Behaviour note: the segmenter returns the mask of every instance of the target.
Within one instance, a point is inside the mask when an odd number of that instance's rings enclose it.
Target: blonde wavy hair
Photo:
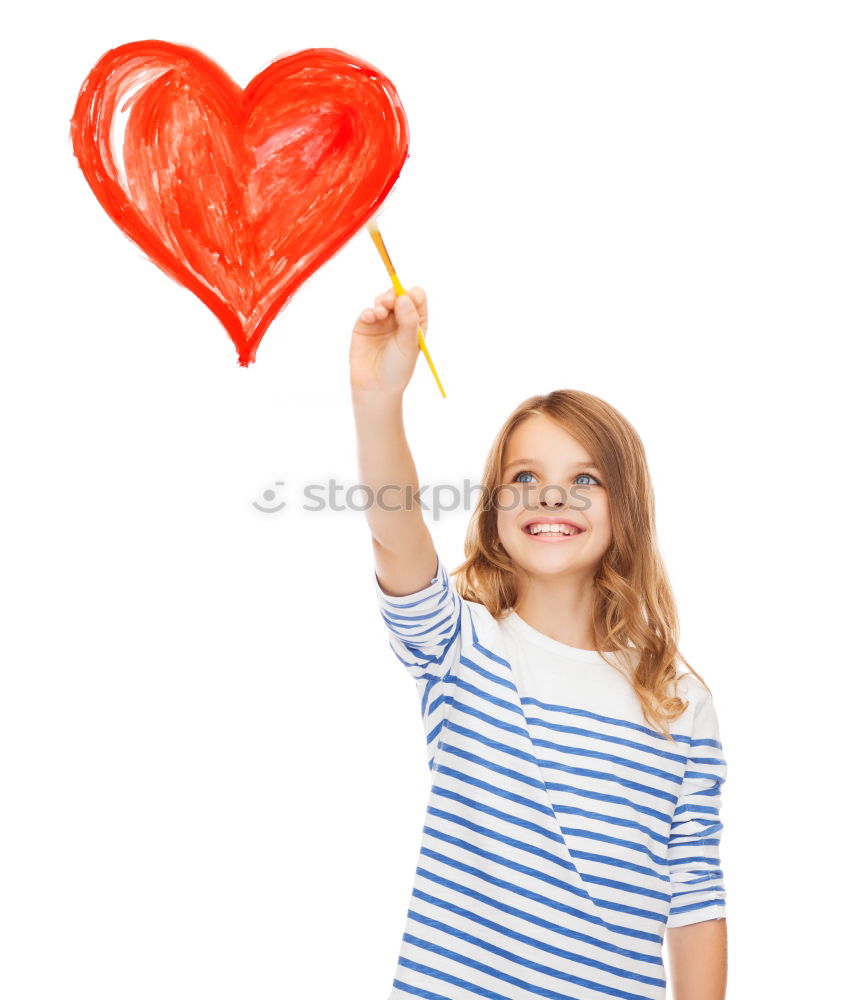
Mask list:
[[[608,493],[612,540],[594,577],[595,596],[591,624],[594,647],[611,667],[620,669],[603,654],[613,652],[622,663],[621,673],[628,679],[640,701],[644,718],[673,742],[668,726],[689,705],[672,692],[680,659],[709,691],[709,687],[678,650],[678,621],[675,601],[656,541],[654,495],[643,444],[633,426],[611,405],[590,393],[574,390],[560,390],[528,398],[511,413],[494,441],[484,466],[481,496],[471,516],[464,549],[467,558],[452,572],[457,590],[464,599],[483,604],[497,620],[517,602],[517,578],[513,562],[500,544],[497,527],[497,508],[491,501],[502,484],[505,450],[512,433],[528,417],[538,413],[554,420],[586,449],[603,474],[602,481]]]

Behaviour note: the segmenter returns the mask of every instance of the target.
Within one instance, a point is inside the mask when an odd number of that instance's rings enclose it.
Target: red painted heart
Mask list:
[[[91,188],[108,215],[161,269],[199,297],[223,323],[244,366],[252,362],[266,329],[304,281],[338,251],[372,216],[393,186],[408,155],[408,126],[395,86],[378,70],[360,59],[334,49],[308,49],[273,61],[242,90],[221,68],[197,50],[156,40],[129,43],[109,51],[99,60],[82,85],[71,121],[72,149]]]

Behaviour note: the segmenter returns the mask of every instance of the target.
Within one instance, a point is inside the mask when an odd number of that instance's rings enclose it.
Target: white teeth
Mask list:
[[[528,527],[528,531],[532,534],[545,533],[561,533],[567,535],[572,535],[578,533],[577,530],[567,525],[559,524],[539,523],[541,524],[533,524]]]

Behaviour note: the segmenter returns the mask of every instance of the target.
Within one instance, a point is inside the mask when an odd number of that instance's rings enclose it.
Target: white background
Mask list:
[[[513,407],[532,394],[576,387],[606,398],[632,421],[645,442],[656,490],[659,539],[681,612],[681,650],[714,690],[728,762],[722,852],[728,895],[731,998],[821,996],[839,979],[840,793],[841,417],[844,35],[834,3],[357,3],[101,3],[82,2],[16,11],[3,40],[5,305],[2,375],[3,460],[2,849],[0,991],[6,1000],[277,998],[383,1000],[391,989],[430,785],[416,691],[392,653],[375,602],[370,538],[362,511],[303,511],[305,484],[358,482],[347,357],[353,319],[389,282],[367,233],[361,232],[303,287],[266,333],[254,365],[242,369],[222,325],[200,301],[152,265],[101,211],[72,154],[68,127],[80,84],[104,51],[135,39],[158,38],[199,48],[242,85],[274,59],[306,47],[337,47],[374,63],[394,81],[410,121],[410,158],[380,214],[381,228],[405,286],[423,284],[430,297],[429,347],[449,396],[441,397],[422,357],[406,396],[406,428],[422,483],[477,482],[492,438]],[[468,508],[428,519],[448,570],[462,560]],[[271,487],[287,502],[278,514],[261,514],[252,504]]]

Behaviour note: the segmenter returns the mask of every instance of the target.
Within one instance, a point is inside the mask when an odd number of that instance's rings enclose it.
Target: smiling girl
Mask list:
[[[721,788],[727,773],[712,694],[677,649],[678,615],[656,540],[653,493],[642,442],[630,423],[608,403],[587,393],[567,389],[529,398],[511,413],[496,437],[485,463],[482,495],[470,518],[464,562],[449,576],[417,505],[395,502],[418,491],[418,477],[403,429],[402,397],[418,358],[417,328],[427,331],[427,299],[421,287],[397,298],[392,290],[379,295],[354,325],[349,358],[361,481],[388,501],[365,510],[375,553],[374,587],[392,650],[417,684],[432,782],[417,868],[390,1000],[526,1000],[607,997],[664,1000],[666,984],[662,950],[667,937],[674,1000],[724,1000],[727,956],[725,891],[719,856]]]

